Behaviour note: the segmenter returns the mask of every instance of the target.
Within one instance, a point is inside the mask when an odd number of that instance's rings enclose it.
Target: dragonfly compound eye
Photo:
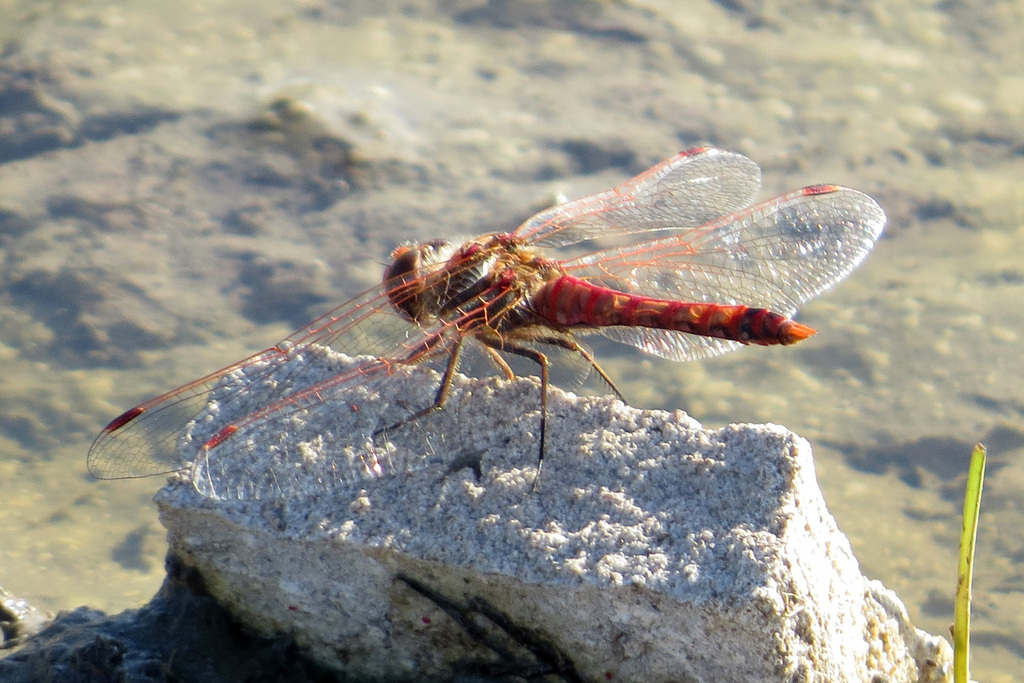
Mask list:
[[[417,282],[421,261],[421,249],[402,245],[392,252],[393,261],[386,269],[384,275],[384,282],[390,302],[400,313],[412,321],[417,317],[420,308],[418,298],[423,288],[422,284]]]
[[[386,283],[397,285],[399,282],[391,283],[389,281],[404,278],[410,274],[414,276],[419,266],[420,255],[418,249],[404,245],[396,248],[391,255],[393,262],[385,269],[383,281]]]

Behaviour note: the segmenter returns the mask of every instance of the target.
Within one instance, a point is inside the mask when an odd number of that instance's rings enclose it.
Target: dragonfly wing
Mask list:
[[[567,271],[620,290],[651,297],[681,301],[747,305],[792,317],[798,306],[841,281],[864,259],[882,232],[886,216],[876,202],[859,191],[835,186],[815,186],[784,195],[680,234],[621,249],[594,253],[565,263]],[[684,361],[718,355],[741,347],[739,343],[689,335],[674,331],[628,327],[597,329],[598,333],[661,357]]]
[[[369,391],[371,395],[387,395],[392,383],[381,380],[400,367],[445,354],[461,333],[462,319],[445,321],[431,316],[417,324],[398,311],[416,310],[416,299],[434,286],[433,278],[446,266],[443,257],[421,265],[417,277],[398,278],[370,289],[327,313],[275,346],[128,411],[107,426],[93,444],[87,461],[94,476],[107,479],[140,477],[192,468],[193,480],[200,491],[215,498],[270,495],[273,480],[284,481],[310,458],[299,433],[303,417],[329,409],[337,410],[341,396]],[[399,407],[397,412],[363,410],[348,432],[333,433],[331,441],[349,449],[349,459],[366,456],[367,423],[378,415],[404,414],[405,397],[395,396],[383,408]],[[228,476],[234,459],[241,461],[262,442],[277,444],[278,467],[253,468],[246,475],[251,481],[235,481]],[[354,366],[324,361],[327,347],[363,359]],[[339,412],[360,412],[358,401]],[[465,315],[470,319],[478,312],[467,304]],[[345,473],[353,468],[337,467]]]
[[[880,235],[885,223],[885,214],[875,201],[859,191],[836,186],[813,186],[750,207],[700,227],[625,248],[596,252],[565,262],[565,269],[574,275],[637,294],[681,301],[744,305],[763,308],[791,317],[798,306],[841,281],[864,259]]]
[[[259,386],[259,398],[265,406],[279,403],[290,393],[301,392],[321,379],[289,361],[295,350],[311,344],[332,345],[352,355],[367,353],[400,357],[407,346],[416,344],[415,326],[391,310],[388,304],[388,293],[383,286],[376,286],[323,316],[277,345],[133,408],[108,424],[91,446],[87,460],[90,473],[102,479],[134,478],[168,473],[186,468],[189,462],[181,460],[177,446],[178,439],[187,425],[198,418],[216,391],[221,409],[237,413],[234,407],[251,401],[255,386]],[[283,378],[276,370],[287,363],[289,375]],[[247,381],[243,387],[240,378],[244,374]]]
[[[229,381],[236,371],[250,363],[266,362],[272,363],[278,354],[276,349],[269,349],[247,359],[153,399],[126,412],[108,424],[91,445],[87,460],[88,468],[93,475],[102,479],[136,478],[170,473],[182,469],[186,464],[177,458],[176,444],[183,428],[201,412],[216,387]]]
[[[398,382],[395,376],[408,372],[411,365],[436,360],[440,363],[467,334],[463,328],[480,313],[470,301],[452,320],[427,315],[416,326],[373,305],[363,310],[361,303],[325,317],[290,338],[293,350],[285,363],[266,368],[254,366],[246,369],[256,380],[244,390],[229,388],[223,397],[213,394],[208,413],[200,416],[190,433],[190,452],[197,453],[191,479],[199,492],[212,498],[283,498],[329,492],[334,487],[429,467],[440,435],[429,437],[430,414],[407,422],[408,417],[434,404],[439,381]],[[389,338],[386,353],[352,360],[327,351],[326,345],[347,348],[337,341],[348,337],[353,328],[364,338]],[[386,294],[401,301],[402,291],[394,288]],[[407,288],[410,297],[421,292],[415,283]],[[392,324],[400,319],[404,326]]]
[[[516,236],[542,247],[561,247],[585,241],[642,233],[684,229],[702,225],[751,204],[760,188],[760,169],[753,161],[739,154],[708,148],[698,148],[683,152],[662,162],[614,189],[555,206],[533,216],[515,231]]]
[[[741,348],[743,345],[738,342],[717,338],[698,336],[669,330],[637,327],[604,327],[595,332],[621,343],[635,347],[649,354],[680,362],[710,358]]]
[[[234,405],[235,415],[221,410],[216,401],[185,437],[191,441],[197,454],[191,473],[194,486],[202,494],[215,499],[292,499],[331,491],[333,487],[427,466],[428,454],[423,448],[409,447],[398,451],[392,439],[376,439],[377,432],[400,422],[432,401],[437,383],[420,383],[421,396],[410,395],[409,384],[396,382],[393,374],[406,372],[408,368],[371,357],[350,359],[311,344],[276,369],[269,378],[290,376],[294,371],[317,377],[321,380],[270,405],[263,404],[261,391],[252,392],[255,403]]]

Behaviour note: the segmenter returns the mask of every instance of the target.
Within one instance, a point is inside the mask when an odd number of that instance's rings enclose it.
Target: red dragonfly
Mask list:
[[[271,348],[133,408],[111,421],[94,441],[88,456],[89,471],[101,478],[126,478],[164,474],[187,468],[177,443],[201,420],[210,398],[229,419],[183,449],[209,472],[217,460],[244,457],[254,446],[254,434],[287,434],[296,415],[321,410],[333,400],[385,385],[397,368],[430,360],[444,369],[432,402],[373,432],[362,455],[363,476],[381,476],[381,467],[371,454],[374,438],[444,407],[463,350],[475,347],[509,378],[514,374],[503,355],[522,357],[536,364],[541,381],[538,443],[543,462],[551,351],[574,353],[622,396],[579,338],[593,332],[659,356],[683,362],[721,354],[747,344],[789,345],[807,338],[816,331],[791,319],[799,305],[838,283],[865,258],[882,232],[886,216],[875,201],[859,191],[834,185],[811,186],[753,205],[760,184],[760,167],[740,154],[700,147],[675,155],[614,189],[548,208],[509,233],[486,235],[461,242],[436,241],[397,247],[381,284],[348,301]],[[371,353],[326,378],[295,359],[330,345],[347,354]],[[216,498],[233,489],[229,482],[212,482],[202,491]]]

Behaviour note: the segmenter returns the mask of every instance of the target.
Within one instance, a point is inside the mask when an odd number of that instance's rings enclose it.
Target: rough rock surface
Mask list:
[[[123,683],[246,683],[288,681],[295,683],[331,680],[333,676],[299,654],[288,634],[276,634],[271,638],[254,637],[203,590],[200,577],[172,562],[167,580],[159,593],[145,607],[111,616],[85,606],[59,614],[41,630],[21,631],[0,649],[0,681],[7,683],[36,683],[43,680],[64,683],[99,683],[109,681]]]
[[[438,378],[427,368],[397,370],[359,395],[326,392],[316,411],[286,410],[262,428],[244,428],[202,458],[190,474],[158,493],[157,500],[176,560],[196,570],[212,594],[240,621],[265,634],[287,633],[320,664],[345,675],[368,679],[445,680],[453,677],[553,671],[570,680],[667,681],[693,680],[896,681],[944,680],[950,659],[948,644],[913,628],[897,596],[862,576],[846,538],[838,531],[817,487],[809,444],[781,426],[741,424],[710,431],[681,413],[636,410],[608,398],[580,399],[553,389],[549,396],[545,467],[536,481],[539,386],[533,379],[472,381],[457,377],[447,408],[375,438],[373,432],[396,421],[396,406],[407,412],[429,404]],[[325,350],[229,379],[266,388],[295,370],[294,363],[319,365],[325,377],[360,373],[361,367]],[[215,405],[181,448],[190,454],[235,415]]]

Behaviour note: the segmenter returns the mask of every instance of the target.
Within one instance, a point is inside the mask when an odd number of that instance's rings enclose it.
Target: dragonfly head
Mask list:
[[[397,311],[409,320],[416,320],[422,312],[421,296],[425,289],[421,271],[425,259],[430,262],[437,260],[435,254],[449,245],[443,240],[437,240],[418,245],[401,245],[391,252],[392,263],[385,269],[383,280],[391,304]]]

